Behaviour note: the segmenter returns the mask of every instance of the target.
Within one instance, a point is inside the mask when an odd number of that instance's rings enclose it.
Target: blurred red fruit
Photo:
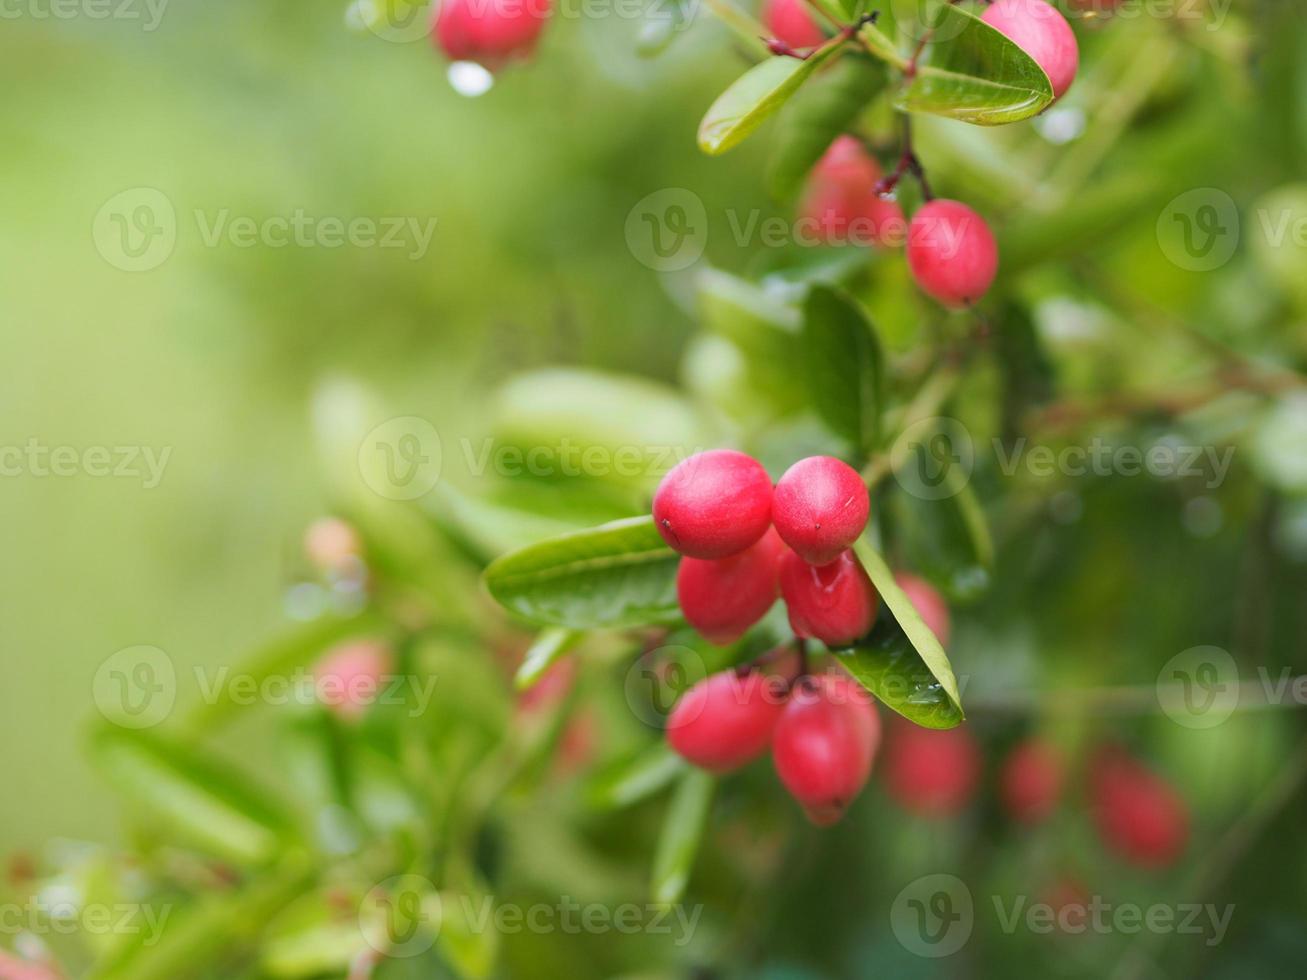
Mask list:
[[[1060,797],[1063,780],[1063,765],[1059,752],[1048,743],[1033,738],[1016,745],[1005,761],[1000,776],[1000,792],[1003,805],[1011,818],[1025,824],[1039,823],[1052,813]]]
[[[799,207],[799,216],[805,235],[807,226],[814,226],[819,242],[829,245],[893,246],[902,244],[906,237],[907,223],[902,210],[897,202],[880,197],[875,190],[883,174],[879,165],[855,137],[844,135],[834,141],[810,173]]]
[[[793,48],[805,48],[818,46],[825,41],[825,36],[818,24],[810,7],[804,0],[766,0],[762,13],[763,22],[773,36]]]
[[[1118,748],[1110,747],[1099,752],[1091,764],[1091,790],[1094,818],[1100,837],[1106,846],[1126,861],[1139,867],[1157,869],[1172,865],[1184,851],[1189,835],[1189,814],[1185,802],[1169,783]]]
[[[433,22],[432,39],[450,60],[476,62],[491,70],[499,69],[512,61],[530,56],[552,10],[552,0],[439,0]]]
[[[393,660],[389,648],[381,641],[361,640],[344,643],[329,651],[316,665],[314,671],[315,688],[318,700],[341,718],[351,721],[357,720],[380,698],[385,682],[384,677],[393,671]]]
[[[823,673],[799,680],[777,725],[773,741],[773,757],[778,776],[814,824],[826,826],[839,820],[852,800],[860,793],[868,779],[880,738],[880,723],[869,694],[847,676]]]
[[[930,730],[900,719],[892,727],[887,746],[884,771],[886,790],[907,811],[926,816],[945,816],[955,814],[968,804],[975,792],[979,781],[982,763],[980,750],[970,731],[964,727],[942,730]]]
[[[965,205],[953,200],[937,199],[921,207],[913,217],[908,229],[907,260],[914,279],[922,290],[947,307],[962,308],[972,306],[986,294],[996,275],[998,267],[997,243],[988,225],[980,215]]]

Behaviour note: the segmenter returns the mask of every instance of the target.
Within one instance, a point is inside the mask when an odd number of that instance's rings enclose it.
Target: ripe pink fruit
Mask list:
[[[905,810],[925,816],[946,816],[957,812],[969,802],[977,786],[981,767],[980,751],[971,733],[962,727],[942,731],[923,728],[906,721],[895,723],[886,751],[885,779],[887,791]]]
[[[762,465],[748,455],[732,450],[711,450],[690,457],[675,466],[660,482],[653,500],[653,514],[658,531],[669,545],[680,554],[699,559],[718,559],[737,554],[760,539],[771,523],[772,483]]]
[[[869,513],[869,495],[865,484],[856,470],[839,460],[828,456],[816,456],[800,460],[788,469],[778,482],[773,495],[772,520],[782,539],[807,563],[821,565],[832,562],[860,536],[866,525]]]
[[[1005,35],[1015,43],[1039,65],[1049,77],[1055,98],[1060,98],[1072,84],[1078,68],[1078,47],[1075,35],[1068,22],[1057,9],[1042,0],[998,0],[985,10],[981,19]]]
[[[997,244],[991,231],[982,217],[964,204],[952,200],[938,199],[921,206],[909,224],[906,256],[914,279],[925,292],[946,306],[957,308],[967,307],[980,300],[988,290],[997,272],[998,260]]]
[[[477,62],[494,71],[514,60],[529,56],[551,12],[552,0],[440,0],[433,23],[432,39],[451,60]]]
[[[818,46],[825,41],[825,36],[812,14],[805,0],[767,0],[763,10],[763,22],[774,37],[794,48],[805,48]]]
[[[882,198],[875,192],[882,175],[879,165],[854,136],[842,135],[833,142],[811,173],[799,209],[800,221],[817,229],[817,238],[824,244],[891,245],[901,243],[906,231],[906,220],[897,202]]]
[[[1005,809],[1013,820],[1026,824],[1039,823],[1051,814],[1060,797],[1063,778],[1063,767],[1060,755],[1052,745],[1037,739],[1029,739],[1016,746],[1005,761],[1000,776],[1000,793]]]
[[[771,742],[772,733],[784,707],[787,684],[782,677],[752,669],[742,674],[733,669],[711,675],[690,688],[677,703],[668,717],[666,732],[671,748],[692,764],[713,772],[724,773],[744,765],[763,753]]]
[[[681,610],[689,624],[713,644],[726,645],[738,639],[767,613],[779,595],[779,561],[786,547],[773,528],[768,528],[761,539],[739,554],[713,560],[681,558],[677,575],[677,594]]]
[[[1166,781],[1116,747],[1101,751],[1091,766],[1091,791],[1095,823],[1105,845],[1131,864],[1146,868],[1161,868],[1172,864],[1182,853],[1187,843],[1189,831],[1188,809],[1183,799]]]
[[[951,634],[951,620],[947,604],[939,592],[929,583],[918,576],[905,572],[895,573],[895,581],[903,591],[925,624],[934,634],[942,646],[948,646]]]
[[[315,689],[318,700],[343,719],[353,721],[362,716],[370,705],[376,702],[381,692],[383,677],[392,671],[393,660],[388,647],[379,641],[361,640],[343,643],[327,653],[314,668]]]
[[[847,807],[867,783],[880,737],[880,722],[868,694],[847,676],[827,674],[807,677],[798,683],[776,726],[773,741],[773,758],[778,776],[814,824],[826,826],[839,820]]]
[[[797,636],[818,639],[828,647],[837,648],[849,646],[869,632],[875,620],[879,599],[867,574],[851,551],[845,551],[834,561],[822,566],[809,565],[793,552],[785,552],[780,559],[780,578],[781,592],[787,606],[790,625]]]

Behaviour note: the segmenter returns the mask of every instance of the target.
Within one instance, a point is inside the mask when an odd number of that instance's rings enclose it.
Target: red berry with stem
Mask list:
[[[1025,824],[1040,823],[1051,814],[1060,798],[1063,780],[1063,766],[1061,756],[1053,746],[1042,740],[1033,738],[1022,742],[1013,749],[1005,761],[1000,776],[1000,795],[1006,811],[1013,820]]]
[[[1170,865],[1181,855],[1187,843],[1189,832],[1188,809],[1183,799],[1169,783],[1118,748],[1109,748],[1100,752],[1091,765],[1091,791],[1095,824],[1104,843],[1127,862],[1143,868],[1157,869]]]
[[[946,306],[957,309],[971,306],[983,297],[994,280],[998,266],[998,253],[995,238],[983,218],[969,207],[957,201],[938,199],[921,206],[909,224],[906,256],[914,279],[922,290]]]
[[[1074,32],[1065,18],[1057,9],[1042,0],[998,0],[985,10],[981,19],[1005,35],[1035,61],[1050,79],[1055,99],[1060,97],[1069,89],[1077,73],[1079,61],[1078,46]]]
[[[905,236],[906,220],[897,202],[880,197],[875,190],[882,176],[879,165],[854,136],[842,135],[834,141],[811,172],[799,208],[800,228],[814,227],[817,240],[826,245],[852,244],[869,246],[901,244]]]
[[[785,552],[780,559],[781,594],[786,604],[791,627],[799,637],[817,639],[830,648],[848,647],[867,634],[875,621],[878,605],[878,597],[868,575],[851,551],[846,551],[824,566],[809,565],[793,552]]]
[[[894,724],[886,750],[885,783],[888,794],[907,811],[924,816],[946,816],[958,812],[971,800],[980,779],[981,753],[971,733],[965,727],[933,731],[905,721]]]
[[[772,484],[764,468],[750,456],[733,450],[711,450],[686,458],[666,474],[655,492],[652,509],[657,529],[669,546],[682,555],[703,559],[718,559],[739,553],[760,539],[771,522]]]
[[[771,743],[772,734],[785,704],[788,682],[777,674],[756,670],[737,671],[733,669],[711,675],[690,688],[677,703],[668,717],[666,728],[667,739],[673,750],[692,764],[713,772],[724,773],[743,766],[763,753]]]
[[[509,62],[530,56],[552,10],[552,0],[439,0],[432,26],[432,40],[451,60],[476,62],[491,70],[497,70]]]
[[[846,675],[830,674],[802,678],[796,685],[776,727],[773,739],[773,759],[779,778],[813,823],[824,826],[837,822],[866,784],[880,739],[880,722],[869,695]]]
[[[775,38],[794,48],[806,48],[820,46],[826,39],[809,6],[804,0],[767,0],[762,11],[762,19],[767,28]]]
[[[786,547],[773,528],[768,528],[761,539],[738,554],[722,559],[681,558],[677,575],[677,592],[679,604],[686,621],[712,643],[722,645],[733,643],[769,611],[779,594],[779,561]]]
[[[948,607],[943,597],[931,584],[921,577],[905,572],[899,572],[895,574],[896,582],[907,597],[920,617],[942,646],[947,646],[951,636],[951,620]]]
[[[820,565],[832,562],[857,539],[865,528],[869,514],[869,495],[866,486],[858,472],[840,460],[827,456],[816,456],[801,460],[790,467],[777,483],[773,496],[772,521],[784,541],[807,563]]]

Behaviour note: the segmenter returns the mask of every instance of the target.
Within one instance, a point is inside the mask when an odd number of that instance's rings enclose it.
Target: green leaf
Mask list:
[[[880,595],[883,607],[870,636],[851,649],[835,653],[855,678],[889,707],[915,723],[932,728],[952,728],[964,720],[959,691],[948,657],[934,635],[921,619],[909,599],[898,586],[888,565],[864,538],[855,543],[855,550]]]
[[[897,539],[903,550],[907,565],[935,583],[949,598],[962,602],[972,602],[989,588],[994,558],[994,547],[983,508],[960,468],[951,467],[944,478],[950,482],[950,495],[937,499],[924,499],[902,489],[889,497],[889,510],[895,520]],[[917,452],[925,452],[924,445],[917,448]]]
[[[711,155],[719,155],[738,145],[783,105],[816,70],[842,46],[842,42],[829,42],[804,60],[788,57],[773,57],[754,66],[723,92],[709,108],[699,127],[698,140],[701,149]]]
[[[863,56],[850,55],[845,57],[802,89],[785,108],[779,119],[775,151],[770,166],[769,183],[772,194],[780,200],[788,200],[798,193],[808,173],[835,139],[849,128],[868,104],[886,85],[888,72],[882,63]]]
[[[680,0],[653,0],[646,7],[637,37],[636,51],[639,56],[647,58],[655,57],[667,49],[677,36],[684,32],[693,20],[697,8],[695,4],[684,3]]]
[[[589,784],[586,796],[591,805],[598,809],[615,809],[625,807],[652,796],[685,771],[688,764],[661,740],[636,754],[619,760],[599,773]]]
[[[675,579],[678,557],[659,535],[649,515],[614,522],[534,544],[496,559],[486,570],[484,580],[491,595],[513,613],[533,622],[579,629],[617,628],[673,621],[680,618],[675,595]]]
[[[527,652],[515,676],[515,688],[519,691],[529,690],[541,679],[550,667],[580,641],[584,634],[577,631],[559,627],[551,627],[541,631]]]
[[[655,852],[652,879],[652,897],[655,902],[665,904],[675,903],[683,896],[707,821],[715,785],[714,776],[702,770],[689,768],[681,778],[674,795]]]
[[[895,103],[901,111],[931,113],[979,125],[998,125],[1027,119],[1045,109],[1054,99],[1050,81],[1038,64],[1012,41],[971,12],[952,5],[940,6],[931,27],[931,37],[917,61],[917,69]],[[863,29],[862,37],[879,55],[899,62],[898,54],[884,49],[888,39],[873,27]]]
[[[1014,303],[1007,303],[998,317],[995,338],[996,359],[1003,377],[1002,425],[1004,440],[1011,442],[1019,437],[1024,416],[1033,407],[1046,404],[1054,395],[1056,378],[1053,364],[1041,341],[1032,319],[1024,308]]]
[[[868,451],[874,447],[878,434],[884,387],[884,355],[874,327],[859,304],[843,292],[828,286],[814,285],[809,291],[804,307],[802,353],[810,403],[830,429],[860,450]]]
[[[240,864],[263,864],[278,855],[292,835],[292,822],[279,801],[249,783],[243,775],[190,747],[166,740],[153,733],[104,727],[96,732],[91,745],[100,770],[116,790],[122,791],[152,825],[161,824],[191,844]]]

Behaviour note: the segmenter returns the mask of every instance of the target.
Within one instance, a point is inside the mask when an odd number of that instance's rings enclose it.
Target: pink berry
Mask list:
[[[918,576],[904,572],[895,573],[896,582],[905,594],[925,624],[935,636],[943,647],[948,645],[951,633],[951,621],[948,607],[944,599],[932,585]]]
[[[668,717],[666,732],[671,748],[692,764],[720,774],[741,767],[763,753],[771,742],[773,730],[785,705],[787,682],[773,674],[755,670],[739,673],[735,670],[727,670],[710,676],[691,687],[677,703]]]
[[[1040,66],[1049,77],[1055,99],[1060,97],[1069,89],[1076,75],[1079,59],[1076,37],[1068,22],[1059,11],[1043,0],[998,0],[985,10],[982,19],[1014,42]]]
[[[1090,787],[1095,821],[1100,836],[1106,845],[1131,864],[1150,869],[1162,868],[1174,863],[1185,849],[1189,833],[1189,814],[1185,802],[1167,782],[1118,748],[1110,748],[1099,752],[1091,767]]]
[[[855,137],[844,135],[834,141],[811,173],[799,208],[800,221],[815,228],[817,238],[822,244],[892,245],[901,243],[905,235],[906,221],[899,205],[878,195],[875,188],[882,176],[879,165]]]
[[[971,306],[982,298],[992,284],[998,268],[997,244],[991,231],[983,218],[967,206],[954,200],[938,199],[921,206],[909,224],[906,254],[912,275],[921,289],[944,305],[955,308]]]
[[[330,651],[319,661],[314,670],[315,686],[318,700],[342,718],[352,721],[358,719],[381,695],[385,675],[391,672],[393,662],[388,646],[378,641],[362,640],[344,643]]]
[[[825,41],[825,36],[812,14],[805,0],[767,0],[762,12],[764,24],[774,37],[794,48],[816,47]]]
[[[1061,794],[1063,771],[1061,757],[1054,747],[1039,739],[1029,739],[1016,746],[1007,757],[1000,775],[1000,794],[1006,811],[1017,822],[1028,824],[1039,823],[1048,817],[1056,806]]]
[[[732,450],[712,450],[688,457],[668,472],[659,485],[653,499],[653,514],[658,530],[668,545],[682,555],[702,559],[718,559],[737,554],[760,539],[771,523],[772,483],[762,465],[748,455]]]
[[[930,730],[905,721],[894,724],[886,751],[885,774],[886,788],[890,796],[909,812],[927,816],[946,816],[957,812],[971,800],[979,781],[981,766],[980,750],[968,729]]]
[[[782,539],[806,562],[817,565],[831,563],[857,539],[865,528],[869,514],[869,495],[865,484],[856,470],[839,460],[828,456],[816,456],[801,460],[790,467],[777,483],[773,496],[772,519]]]
[[[512,61],[529,56],[551,12],[552,0],[440,0],[433,23],[433,40],[451,60],[477,62],[493,71]]]
[[[830,674],[806,677],[797,684],[777,724],[773,739],[773,758],[778,777],[815,825],[826,826],[839,820],[852,800],[861,792],[869,776],[880,737],[880,721],[868,694],[846,676]]]
[[[845,551],[834,561],[822,566],[809,565],[791,551],[783,554],[780,561],[781,592],[786,604],[791,627],[797,636],[817,639],[830,648],[847,647],[867,634],[875,621],[879,599],[867,574],[851,551]]]
[[[773,528],[769,528],[760,540],[739,554],[720,559],[682,558],[678,568],[677,591],[680,607],[688,623],[713,644],[726,645],[738,639],[770,610],[779,593],[779,561],[786,547]]]

